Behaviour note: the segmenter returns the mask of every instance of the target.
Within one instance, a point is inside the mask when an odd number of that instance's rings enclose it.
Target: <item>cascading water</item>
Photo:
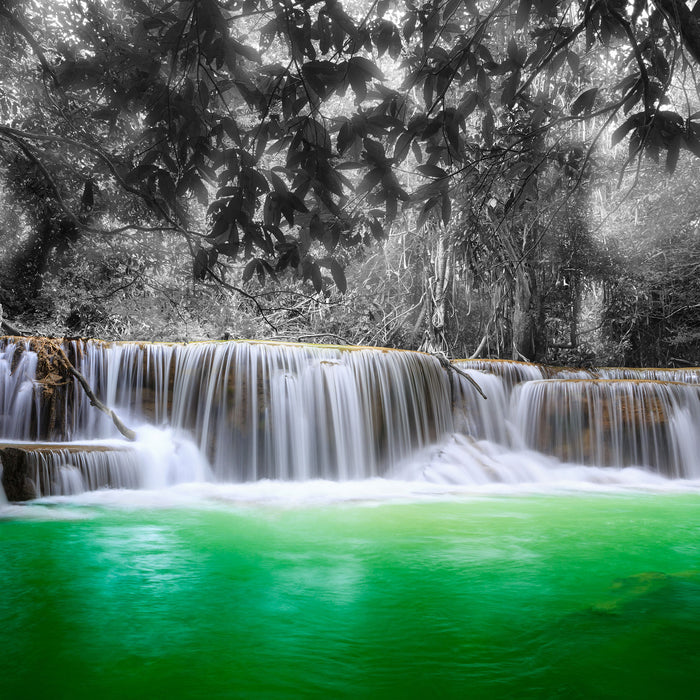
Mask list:
[[[700,426],[700,395],[696,386],[648,380],[633,380],[599,379],[595,380],[553,379],[530,382],[518,387],[515,418],[521,434],[532,449],[555,456],[563,461],[587,465],[624,467],[639,466],[673,477],[697,476],[698,433],[692,426]]]
[[[517,361],[502,360],[465,359],[453,361],[455,365],[464,370],[475,370],[494,375],[500,378],[508,391],[521,382],[546,378],[545,369],[542,365]]]
[[[37,378],[38,360],[34,342],[5,337],[0,348],[0,449],[24,449],[22,483],[12,492],[34,497],[105,488],[155,488],[185,481],[251,482],[266,479],[293,481],[320,479],[343,481],[382,477],[463,484],[539,482],[564,479],[605,480],[632,466],[673,478],[698,478],[700,402],[696,371],[652,370],[573,370],[505,361],[471,360],[454,363],[480,385],[489,399],[484,400],[464,378],[443,368],[436,358],[420,353],[364,348],[343,348],[244,341],[182,344],[110,343],[95,341],[64,341],[66,353],[104,403],[115,408],[128,425],[141,426],[137,443],[114,442],[119,437],[111,421],[92,407],[87,396],[72,380],[47,389]],[[6,484],[19,477],[16,465],[2,477]],[[27,441],[50,442],[35,449]]]
[[[670,382],[677,382],[689,384],[700,384],[700,368],[636,368],[614,367],[603,367],[593,370],[596,376],[603,379],[623,379],[654,380]]]
[[[329,348],[236,342],[181,345],[90,345],[74,349],[78,366],[106,400],[132,416],[188,433],[210,458],[216,478],[243,482],[263,478],[288,479],[328,478],[335,479],[363,478],[379,475],[389,466],[452,428],[449,381],[436,359],[416,354],[365,349],[348,351]],[[86,397],[75,402],[70,432],[88,437],[113,435],[114,427],[90,407]]]
[[[411,453],[453,430],[450,379],[435,358],[417,353],[267,344],[249,342],[174,344],[71,342],[65,346],[67,354],[104,402],[116,408],[128,423],[147,423],[170,428],[182,439],[189,436],[209,459],[214,477],[222,481],[251,481],[261,479],[358,479],[382,475]],[[7,400],[0,422],[0,433],[6,440],[91,440],[117,437],[111,421],[92,407],[87,396],[74,385],[45,399],[32,371],[37,359],[30,343],[7,342],[2,353]],[[53,493],[46,486],[50,480],[41,479],[36,494]],[[118,486],[132,482],[116,479]]]

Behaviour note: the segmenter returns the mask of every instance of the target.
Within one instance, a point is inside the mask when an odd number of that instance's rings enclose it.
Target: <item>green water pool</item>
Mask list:
[[[0,697],[9,698],[694,698],[700,687],[700,494],[627,494],[575,493],[562,495],[507,495],[414,502],[272,505],[204,503],[185,507],[105,506],[70,504],[30,505],[0,520]]]

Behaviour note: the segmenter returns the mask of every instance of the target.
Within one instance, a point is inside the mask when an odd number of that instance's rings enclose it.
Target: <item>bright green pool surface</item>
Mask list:
[[[575,494],[564,495],[511,495],[411,503],[337,504],[295,506],[204,503],[182,507],[31,505],[0,520],[0,696],[4,698],[518,698],[700,698],[700,494]]]

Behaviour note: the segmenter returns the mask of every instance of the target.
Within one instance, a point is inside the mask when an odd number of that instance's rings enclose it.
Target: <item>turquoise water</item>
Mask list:
[[[130,505],[129,493],[115,505],[88,505],[72,502],[7,508],[0,524],[0,695],[7,698],[441,698],[615,698],[696,697],[700,681],[700,496],[696,493],[573,494],[458,497],[427,502],[318,503],[301,505],[217,502],[210,498],[185,505]]]

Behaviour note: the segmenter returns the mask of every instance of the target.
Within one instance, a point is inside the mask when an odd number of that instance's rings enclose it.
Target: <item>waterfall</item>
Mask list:
[[[455,360],[454,364],[462,369],[482,371],[500,377],[505,387],[509,391],[516,385],[525,381],[541,379],[546,376],[546,369],[542,365],[517,361],[503,360],[465,359],[461,360]]]
[[[554,456],[563,461],[587,465],[624,467],[639,466],[673,477],[698,476],[697,461],[698,447],[697,428],[700,424],[700,395],[696,386],[650,380],[581,379],[550,379],[521,384],[515,403],[515,418],[521,434],[532,449]]]
[[[94,408],[75,381],[55,376],[51,387],[41,381],[49,369],[34,340],[0,339],[0,458],[4,463],[3,483],[25,499],[105,488],[157,488],[185,481],[251,482],[263,479],[348,481],[381,477],[471,483],[540,481],[565,477],[571,467],[589,468],[595,479],[632,466],[670,478],[699,478],[700,370],[571,369],[500,360],[461,360],[454,363],[477,382],[488,398],[484,401],[465,378],[445,369],[435,357],[421,353],[383,349],[303,345],[249,341],[178,343],[63,341],[66,354],[104,403],[112,407],[140,435],[136,444],[123,442],[109,419]]]
[[[115,407],[127,422],[171,427],[180,436],[189,436],[209,459],[215,479],[226,481],[249,481],[263,478],[286,479],[357,479],[381,475],[413,452],[453,429],[450,379],[435,358],[420,353],[247,342],[168,344],[80,342],[69,341],[64,350],[106,405]],[[73,385],[45,400],[30,368],[37,358],[30,344],[7,343],[3,349],[7,385],[7,408],[0,419],[0,435],[12,440],[91,440],[117,437],[111,421],[92,407],[86,395]]]
[[[605,379],[644,379],[671,382],[677,382],[689,384],[700,384],[700,368],[632,368],[610,367],[602,367],[594,370],[596,376]]]

